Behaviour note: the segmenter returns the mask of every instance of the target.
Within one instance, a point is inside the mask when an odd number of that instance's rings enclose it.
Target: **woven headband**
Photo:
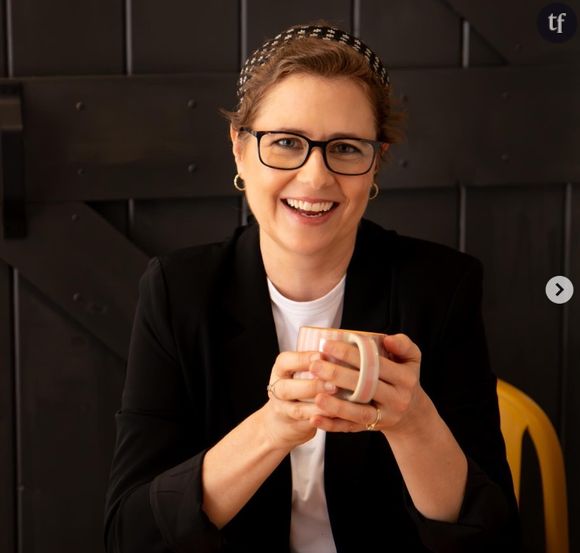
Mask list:
[[[384,86],[388,86],[390,82],[388,72],[378,56],[359,39],[337,28],[321,26],[297,26],[282,32],[272,39],[266,42],[245,61],[239,76],[237,90],[238,97],[242,99],[246,84],[255,69],[267,62],[273,53],[291,39],[314,38],[342,43],[348,46],[366,58],[369,66],[379,81]]]

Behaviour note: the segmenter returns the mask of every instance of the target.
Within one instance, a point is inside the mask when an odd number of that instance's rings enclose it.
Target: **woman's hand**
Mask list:
[[[307,441],[315,435],[316,427],[311,423],[317,417],[329,415],[311,400],[321,393],[330,398],[337,390],[336,385],[331,382],[315,378],[294,378],[295,373],[307,372],[312,363],[323,359],[320,352],[282,352],[278,356],[272,369],[268,389],[269,400],[262,409],[264,415],[261,419],[266,427],[265,429],[274,447],[290,449]]]
[[[390,358],[380,357],[379,382],[371,405],[355,403],[325,394],[319,394],[315,400],[315,404],[328,415],[315,414],[311,421],[313,425],[327,431],[350,432],[366,430],[369,425],[374,425],[372,430],[382,430],[385,434],[394,433],[411,432],[421,424],[422,409],[430,403],[421,387],[419,382],[421,355],[419,348],[405,334],[387,335],[382,343]],[[357,369],[345,367],[326,360],[312,360],[309,370],[317,379],[350,390],[355,390],[359,374]],[[328,341],[323,348],[325,353],[354,367],[358,367],[360,359],[358,349],[353,345],[346,342]]]
[[[452,433],[419,383],[421,356],[419,348],[404,334],[385,336],[383,344],[390,358],[381,357],[378,386],[371,404],[358,404],[324,394],[317,394],[315,402],[326,415],[313,415],[312,424],[327,431],[354,432],[364,430],[371,424],[373,430],[381,430],[388,441],[410,496],[417,510],[426,518],[448,522],[457,522],[463,501],[467,477],[467,459]],[[315,360],[309,370],[318,378],[342,388],[354,390],[359,375],[357,370],[323,360]],[[359,365],[359,355],[355,346],[344,342],[328,341],[323,350],[334,358],[354,366]]]

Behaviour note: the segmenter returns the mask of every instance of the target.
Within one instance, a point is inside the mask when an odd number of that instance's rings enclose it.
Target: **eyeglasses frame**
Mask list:
[[[293,132],[275,130],[259,131],[254,130],[248,127],[240,127],[238,132],[245,132],[253,136],[257,139],[257,144],[258,156],[261,163],[267,167],[279,170],[295,170],[300,168],[305,165],[309,158],[314,147],[320,147],[324,162],[326,167],[330,172],[346,176],[360,176],[368,173],[372,168],[380,148],[386,142],[354,137],[350,137],[346,136],[333,138],[325,141],[319,141],[313,140],[303,135]],[[260,142],[263,136],[274,133],[285,134],[304,139],[308,145],[308,151],[302,163],[296,167],[290,168],[285,168],[275,167],[266,163],[262,158],[260,148]],[[326,148],[328,144],[338,140],[355,140],[367,143],[373,145],[373,156],[368,169],[360,173],[345,173],[333,170],[329,165],[326,153]]]

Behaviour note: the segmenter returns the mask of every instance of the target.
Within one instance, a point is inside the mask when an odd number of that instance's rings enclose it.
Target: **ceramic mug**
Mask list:
[[[358,382],[354,391],[339,388],[335,395],[350,401],[360,403],[367,403],[371,401],[376,391],[379,379],[380,355],[387,356],[383,346],[384,334],[333,328],[325,328],[309,326],[304,326],[299,329],[296,351],[323,351],[324,341],[343,341],[356,345],[359,351],[360,357]],[[312,378],[312,374],[307,371],[294,374],[295,378]],[[325,354],[328,360],[344,366],[349,366],[329,355]]]

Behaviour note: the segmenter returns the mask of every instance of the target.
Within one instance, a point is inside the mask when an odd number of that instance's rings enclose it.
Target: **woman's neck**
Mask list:
[[[318,253],[310,255],[299,254],[283,249],[266,236],[260,231],[260,248],[265,269],[268,277],[277,289],[287,298],[296,301],[310,301],[322,297],[335,287],[345,274],[354,250],[355,240],[353,236],[352,244],[345,244],[343,248],[335,248],[323,257]]]

